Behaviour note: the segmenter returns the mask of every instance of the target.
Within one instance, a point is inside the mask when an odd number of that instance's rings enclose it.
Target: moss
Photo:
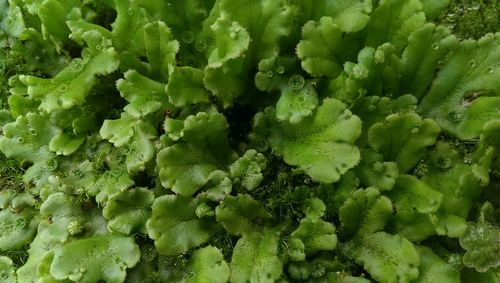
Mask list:
[[[449,28],[459,39],[477,39],[488,33],[493,33],[498,32],[500,27],[499,18],[500,17],[498,0],[453,0],[442,16],[437,19],[437,23],[442,24]]]
[[[3,153],[0,153],[0,190],[4,190],[13,189],[19,191],[24,189],[24,184],[22,178],[24,173],[24,169],[20,163],[12,159],[7,158]]]

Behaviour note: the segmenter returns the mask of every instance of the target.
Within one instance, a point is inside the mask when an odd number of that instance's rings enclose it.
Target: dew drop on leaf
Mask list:
[[[27,222],[26,218],[23,217],[16,220],[16,227],[21,228],[22,228],[26,227]]]
[[[58,91],[62,93],[67,91],[68,90],[68,86],[66,84],[62,84],[58,87]]]
[[[18,143],[23,144],[25,141],[23,137],[18,137],[17,139]]]
[[[433,43],[431,46],[432,49],[434,50],[438,50],[439,48],[439,44],[437,43]]]
[[[472,68],[476,66],[476,62],[473,58],[472,60],[470,60],[468,64],[470,68],[471,67]]]
[[[268,78],[269,77],[270,78],[274,76],[274,73],[272,71],[268,71],[266,74]]]
[[[305,82],[304,78],[300,75],[293,75],[289,80],[289,85],[292,89],[297,91],[303,88],[305,84]]]
[[[50,159],[46,162],[47,168],[47,169],[52,171],[56,169],[57,169],[58,165],[58,162],[54,159]]]
[[[35,130],[31,128],[29,130],[29,134],[34,136],[38,135],[37,134],[36,130]]]
[[[285,70],[285,67],[281,66],[278,66],[276,70],[277,73],[280,74],[284,74]]]

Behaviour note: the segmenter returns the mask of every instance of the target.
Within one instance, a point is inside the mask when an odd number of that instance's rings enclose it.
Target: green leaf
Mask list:
[[[59,133],[58,135],[54,136],[51,140],[49,144],[49,149],[59,155],[63,155],[67,156],[73,153],[83,144],[85,140],[85,136],[76,136],[65,133]]]
[[[23,75],[18,78],[28,87],[28,93],[30,97],[36,100],[41,100],[40,109],[47,112],[70,108],[74,106],[83,104],[97,81],[96,77],[99,75],[105,75],[114,71],[118,66],[118,57],[114,49],[111,45],[111,40],[104,38],[98,31],[91,31],[83,33],[82,37],[87,43],[88,47],[82,52],[82,59],[76,58],[65,68],[53,78],[49,79]]]
[[[101,212],[89,203],[90,209],[85,209],[83,205],[78,202],[78,198],[58,192],[50,195],[40,208],[40,212],[42,220],[38,228],[40,236],[51,237],[45,240],[53,242],[65,243],[73,236],[92,233],[97,231],[101,234],[106,233],[107,229],[105,222],[101,215]]]
[[[145,234],[147,233],[145,219],[149,219],[151,212],[151,205],[153,204],[154,198],[153,192],[145,188],[135,188],[117,194],[110,198],[103,210],[103,215],[108,221],[108,228],[110,231],[117,232],[129,235],[134,232],[137,232]]]
[[[16,271],[14,264],[11,259],[5,256],[0,256],[0,279],[2,279],[2,282],[9,283],[15,283],[17,282]]]
[[[110,198],[116,194],[125,190],[131,187],[134,183],[123,164],[119,164],[111,167],[107,172],[101,173],[97,180],[89,187],[84,188],[85,192],[91,195],[95,195],[95,198],[98,203],[104,203]]]
[[[500,229],[499,227],[488,222],[481,222],[477,223],[473,222],[468,222],[466,232],[459,238],[461,247],[465,249],[466,253],[463,257],[463,261],[466,266],[470,268],[474,268],[479,272],[485,272],[491,269],[492,270],[500,266]]]
[[[183,142],[178,143],[168,147],[159,152],[158,157],[158,165],[160,168],[160,179],[164,187],[170,188],[177,193],[186,196],[192,195],[207,183],[209,175],[216,170],[226,168],[234,158],[234,152],[230,149],[226,131],[228,125],[224,116],[218,113],[214,113],[208,114],[200,111],[196,116],[188,116],[184,122],[183,137]]]
[[[416,248],[420,256],[421,264],[419,270],[420,276],[413,282],[420,283],[431,283],[435,282],[452,283],[456,283],[460,282],[460,274],[458,269],[447,262],[434,253],[431,249],[424,246],[417,246]]]
[[[380,192],[374,188],[372,188],[355,190],[339,209],[339,216],[342,227],[341,234],[347,236],[352,236],[356,234],[367,236],[371,235],[375,232],[382,230],[385,226],[392,214],[393,210],[391,201],[387,197],[380,195]]]
[[[270,215],[261,203],[253,199],[250,195],[244,194],[239,194],[236,196],[227,196],[216,208],[216,215],[217,219],[224,227],[226,231],[234,235],[242,236],[243,235],[250,234],[254,231],[261,229],[261,226],[265,224],[265,221],[270,219]]]
[[[299,89],[293,85],[294,77],[293,75],[290,79],[291,84],[289,86],[282,88],[281,95],[276,105],[276,116],[278,120],[288,122],[292,124],[296,124],[301,122],[305,118],[312,115],[319,102],[317,95],[312,83],[308,83]],[[303,78],[298,74],[299,81],[300,85]]]
[[[433,20],[440,16],[445,9],[447,8],[450,3],[450,0],[419,0],[422,4],[424,13],[425,13],[427,19]]]
[[[367,36],[366,45],[374,47],[378,46],[386,42],[392,43],[398,54],[407,45],[408,39],[408,35],[422,27],[425,22],[425,15],[422,11],[422,5],[419,0],[388,0],[379,2],[379,6],[373,11],[365,32]]]
[[[105,139],[107,139],[117,147],[127,144],[134,134],[134,125],[137,121],[137,119],[125,112],[123,112],[120,118],[115,120],[105,120],[100,130],[99,134]]]
[[[346,109],[344,104],[335,99],[325,99],[323,103],[317,110],[312,117],[308,117],[298,124],[274,121],[273,116],[275,115],[273,109],[268,109],[267,114],[273,120],[271,132],[269,139],[271,146],[276,154],[283,156],[286,163],[297,166],[307,174],[315,181],[327,183],[335,182],[349,169],[353,167],[359,162],[360,156],[359,149],[353,144],[361,131],[361,120]],[[342,155],[337,154],[342,151]]]
[[[261,60],[278,54],[280,46],[279,47],[280,40],[287,36],[290,32],[293,25],[294,14],[296,7],[284,0],[274,0],[254,1],[250,2],[243,0],[221,0],[219,4],[220,13],[229,19],[238,23],[247,30],[249,35],[252,39],[249,56],[255,57],[255,63]]]
[[[438,142],[435,146],[433,150],[428,153],[428,157],[422,165],[423,170],[423,175],[421,179],[435,190],[440,191],[443,195],[442,203],[437,213],[438,221],[438,226],[435,231],[440,235],[444,235],[455,238],[463,234],[466,227],[466,219],[473,204],[481,192],[480,185],[480,180],[475,177],[472,171],[470,164],[464,163],[461,157],[455,148],[450,144],[446,142]]]
[[[124,75],[124,79],[119,79],[116,84],[121,96],[126,99],[129,103],[128,105],[124,107],[124,111],[129,115],[137,119],[142,118],[166,108],[171,107],[168,101],[168,97],[164,93],[165,84],[153,80],[140,74],[134,70],[129,70]]]
[[[319,251],[330,251],[336,248],[337,242],[337,237],[335,231],[335,226],[332,224],[319,219],[302,219],[300,222],[300,226],[294,231],[293,231],[289,237],[299,239],[304,243],[305,251],[306,255],[310,255],[315,253]]]
[[[32,241],[36,233],[39,221],[38,217],[36,215],[36,211],[27,208],[20,211],[22,212],[15,213],[10,210],[0,210],[0,251],[16,250],[21,249]]]
[[[258,65],[259,70],[255,76],[255,84],[258,89],[262,91],[266,91],[270,92],[272,91],[279,90],[288,84],[289,78],[292,72],[293,72],[299,68],[298,61],[296,57],[281,57],[274,56],[261,60]]]
[[[5,256],[0,256],[0,279],[5,283],[14,283],[18,282],[17,279],[14,265],[11,259]]]
[[[396,212],[393,221],[394,227],[398,233],[405,237],[412,242],[421,241],[425,239],[429,236],[435,234],[436,220],[435,215],[441,204],[443,198],[443,194],[435,190],[431,187],[414,176],[410,175],[403,175],[398,178],[395,188],[389,194],[393,202]]]
[[[205,190],[202,194],[206,194],[207,198],[213,201],[219,202],[225,199],[225,197],[231,193],[232,189],[232,182],[229,176],[225,171],[217,170],[209,174],[207,183],[205,186]]]
[[[51,265],[50,270],[51,275],[56,279],[60,280],[69,279],[73,281],[86,282],[96,282],[100,280],[112,283],[124,282],[126,275],[126,269],[135,266],[140,258],[140,252],[138,247],[134,242],[132,238],[113,235],[101,235],[75,241],[58,248],[54,249],[54,258]]]
[[[469,40],[463,41],[437,75],[430,90],[420,103],[419,110],[425,117],[431,118],[437,122],[443,130],[462,139],[468,139],[478,137],[484,125],[489,121],[500,117],[497,106],[500,102],[500,82],[497,78],[500,71],[498,63],[500,59],[500,49],[498,45],[500,41],[500,35],[488,34],[477,41]]]
[[[146,164],[152,160],[155,156],[156,152],[156,148],[154,144],[154,141],[157,137],[156,129],[151,124],[141,121],[134,125],[134,134],[127,147],[126,150],[127,153],[126,160],[127,171],[132,174],[141,171],[145,170]]]
[[[344,253],[353,258],[357,263],[362,265],[372,278],[380,282],[394,283],[399,282],[409,282],[419,277],[419,273],[420,257],[412,243],[399,235],[392,235],[385,232],[377,232],[377,233],[358,238],[348,243],[344,248]]]
[[[393,114],[386,117],[385,121],[374,124],[369,130],[368,135],[369,145],[383,155],[385,160],[395,161],[401,173],[407,172],[415,166],[425,152],[425,149],[435,143],[440,130],[439,126],[433,121],[429,119],[422,120],[417,114],[409,113]]]
[[[301,67],[314,77],[325,76],[332,78],[337,77],[343,70],[342,65],[346,60],[346,49],[350,46],[356,47],[356,40],[348,37],[344,39],[343,31],[336,25],[331,17],[324,17],[318,22],[310,21],[305,24],[302,30],[302,39],[297,46],[297,55],[302,60]]]
[[[74,20],[78,19],[80,15],[80,11],[77,12],[76,7],[80,6],[79,1],[72,0],[68,1],[48,0],[43,2],[38,9],[38,15],[42,23],[42,30],[44,37],[49,38],[54,42],[58,49],[63,48],[63,45],[68,43],[70,31],[66,23],[67,20]]]
[[[317,1],[326,3],[323,11],[321,7],[316,8],[320,13],[323,12],[333,18],[333,23],[337,25],[343,32],[356,32],[362,30],[368,23],[370,18],[369,14],[371,13],[372,9],[372,1],[366,0],[342,0],[333,2],[329,1]]]
[[[326,208],[326,207],[323,201],[319,198],[309,198],[305,200],[304,205],[304,213],[306,218],[311,219],[318,219],[324,216]]]
[[[251,232],[240,238],[233,249],[232,260],[230,264],[231,272],[230,282],[240,283],[253,282],[271,283],[281,277],[283,264],[278,256],[278,249],[279,233],[274,229],[263,229],[265,230]]]
[[[204,84],[206,88],[212,92],[215,96],[222,100],[224,106],[226,107],[232,104],[234,99],[241,94],[244,87],[244,81],[242,81],[246,71],[243,57],[248,48],[250,42],[250,38],[248,32],[236,22],[231,22],[230,20],[220,18],[210,27],[215,34],[216,48],[211,51],[208,57],[208,64],[205,70]]]
[[[440,66],[445,60],[446,55],[456,49],[458,45],[458,41],[455,36],[451,35],[449,30],[442,26],[437,26],[431,23],[428,23],[418,30],[412,33],[408,39],[408,45],[403,52],[401,60],[400,80],[400,93],[410,93],[420,99],[425,95],[431,85]],[[438,1],[426,1],[429,2],[440,2]]]
[[[246,151],[244,155],[234,162],[229,168],[230,173],[233,180],[237,179],[241,184],[245,188],[250,191],[255,189],[263,181],[264,177],[262,173],[266,168],[267,162],[265,156],[253,149]]]
[[[165,23],[161,21],[158,21],[153,23],[149,23],[144,26],[144,43],[146,51],[146,55],[148,60],[150,69],[149,72],[151,78],[166,82],[172,67],[177,63],[175,57],[179,50],[179,42],[175,40],[170,30]]]
[[[60,133],[60,130],[51,123],[47,118],[38,114],[30,113],[25,116],[19,116],[15,122],[7,124],[3,128],[3,134],[0,138],[0,149],[7,157],[16,159],[20,161],[24,160],[34,162],[40,162],[48,159],[54,154],[49,151],[48,145],[53,137]]]
[[[148,236],[155,241],[155,246],[160,254],[169,255],[174,255],[187,252],[190,249],[199,246],[209,240],[215,231],[215,224],[213,220],[205,218],[199,219],[196,214],[196,209],[198,205],[198,200],[185,197],[172,195],[166,195],[155,199],[152,208],[152,215],[147,224]]]
[[[173,67],[168,83],[165,89],[171,103],[178,107],[182,107],[188,104],[204,103],[209,102],[210,92],[204,87],[203,80],[204,74],[203,70],[198,69],[187,66],[183,67]]]
[[[230,270],[229,266],[225,261],[221,252],[217,247],[210,246],[198,249],[194,252],[188,264],[188,269],[191,275],[187,282],[190,283],[223,283],[228,282],[230,275]]]
[[[368,94],[375,96],[380,96],[384,95],[391,96],[395,91],[396,86],[394,80],[395,72],[391,66],[389,66],[390,59],[393,55],[394,51],[394,46],[388,43],[384,43],[376,48],[370,47],[365,47],[358,52],[357,57],[357,63],[354,63],[354,58],[343,65],[343,72],[337,77],[330,81],[328,89],[334,97],[346,103],[350,104],[354,102]]]
[[[391,190],[396,182],[396,180],[399,175],[399,170],[397,164],[394,162],[383,162],[383,155],[371,149],[363,149],[361,152],[362,159],[359,165],[354,169],[361,183],[362,184],[367,187],[375,187],[382,191],[386,191]]]
[[[214,33],[217,47],[211,52],[208,58],[208,63],[207,67],[213,69],[222,67],[228,61],[241,57],[248,48],[250,38],[246,30],[236,22],[231,22],[230,20],[219,18],[211,27]]]

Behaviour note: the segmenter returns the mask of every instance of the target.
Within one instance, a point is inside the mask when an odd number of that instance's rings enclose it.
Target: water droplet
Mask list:
[[[494,72],[494,68],[493,67],[489,67],[484,71],[488,74],[493,74]]]
[[[58,91],[62,93],[62,92],[66,92],[68,90],[68,86],[66,84],[62,84],[58,87]]]
[[[285,67],[281,66],[278,66],[276,70],[277,73],[280,74],[284,74],[285,70]]]
[[[74,68],[78,71],[81,71],[83,69],[84,65],[82,59],[78,58],[77,58],[75,59],[74,59],[72,63],[73,63]]]
[[[18,143],[23,144],[25,141],[23,137],[18,137],[17,140]]]
[[[419,127],[415,126],[417,127],[412,128],[411,132],[412,134],[416,134],[419,133]]]
[[[270,78],[274,76],[274,73],[272,71],[268,71],[266,74],[266,76]]]
[[[102,50],[102,46],[101,45],[97,45],[96,44],[95,49],[98,51]]]
[[[447,118],[450,122],[458,123],[458,122],[462,121],[463,117],[463,114],[458,112],[452,111],[448,113]]]
[[[431,46],[432,49],[434,50],[438,50],[440,47],[438,43],[433,43]]]
[[[58,162],[54,159],[49,159],[46,163],[47,169],[51,171],[56,170],[58,166]]]
[[[443,157],[437,157],[435,161],[436,166],[442,169],[447,169],[451,167],[452,165],[452,163],[450,159]]]
[[[129,15],[133,15],[134,12],[132,8],[129,8],[127,11],[127,12]]]
[[[15,222],[16,227],[21,228],[22,228],[26,227],[27,223],[27,222],[26,218],[23,217],[21,218],[16,219],[16,224]]]
[[[476,62],[473,58],[472,60],[470,60],[468,64],[470,68],[471,67],[472,68],[476,66]]]
[[[186,31],[184,31],[181,36],[181,41],[187,44],[191,44],[194,40],[194,33],[188,30]]]
[[[35,130],[31,128],[29,130],[29,134],[34,136],[38,135],[37,134],[36,130]]]
[[[304,78],[300,75],[293,75],[289,80],[289,85],[292,89],[297,91],[303,88],[305,84],[305,82]]]

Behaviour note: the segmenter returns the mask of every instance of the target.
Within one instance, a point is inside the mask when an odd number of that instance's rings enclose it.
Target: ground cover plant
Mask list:
[[[461,1],[431,0],[101,0],[0,0],[0,282],[37,282],[389,282],[500,282],[500,39],[497,1]]]

